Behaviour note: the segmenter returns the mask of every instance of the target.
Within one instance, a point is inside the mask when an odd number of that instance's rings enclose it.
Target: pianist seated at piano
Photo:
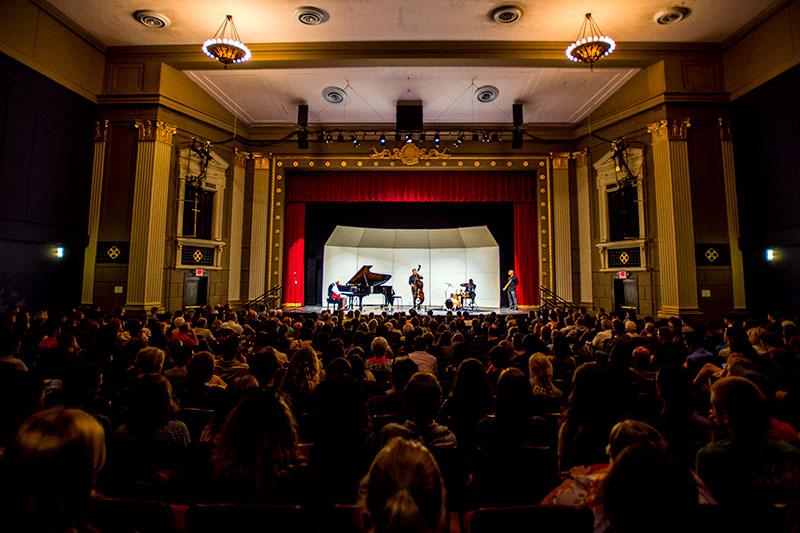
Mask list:
[[[340,285],[339,279],[328,285],[327,293],[328,295],[328,303],[333,305],[334,311],[340,308],[347,309],[347,302],[342,292],[347,292],[347,288]]]

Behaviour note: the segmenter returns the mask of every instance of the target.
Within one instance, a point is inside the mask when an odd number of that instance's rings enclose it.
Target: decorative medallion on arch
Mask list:
[[[646,231],[644,205],[644,154],[642,149],[630,147],[626,150],[628,166],[632,175],[637,176],[635,182],[625,179],[622,171],[610,151],[599,159],[594,165],[598,198],[598,215],[599,241],[596,245],[601,257],[600,271],[611,272],[624,268],[631,271],[643,271],[647,269],[646,256]]]
[[[201,170],[201,163],[189,148],[180,150],[179,157],[178,202],[176,222],[176,245],[175,264],[176,268],[196,268],[199,264],[208,269],[222,269],[222,250],[226,244],[222,239],[223,212],[225,201],[226,175],[229,164],[218,154],[212,151],[205,172],[205,179],[200,187],[187,182],[187,176],[197,176]],[[199,253],[202,257],[197,259]]]

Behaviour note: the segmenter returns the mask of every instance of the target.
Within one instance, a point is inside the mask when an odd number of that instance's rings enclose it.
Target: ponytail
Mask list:
[[[376,532],[381,533],[396,533],[413,531],[422,532],[429,530],[429,526],[422,515],[421,511],[410,491],[406,488],[402,488],[387,500],[380,517],[375,525]]]

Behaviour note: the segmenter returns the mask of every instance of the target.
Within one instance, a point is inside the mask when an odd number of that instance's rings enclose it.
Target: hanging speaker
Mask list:
[[[308,104],[298,104],[297,124],[302,128],[306,128],[308,125]]]
[[[518,128],[522,126],[523,122],[523,103],[514,103],[512,107],[513,115],[513,124],[514,128]]]

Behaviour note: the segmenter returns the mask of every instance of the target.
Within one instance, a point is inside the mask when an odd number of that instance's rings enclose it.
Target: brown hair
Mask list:
[[[381,533],[407,532],[428,533],[443,531],[446,517],[446,491],[438,465],[430,452],[420,443],[397,437],[388,442],[375,458],[367,474],[361,482],[359,505],[362,511],[365,530]]]

